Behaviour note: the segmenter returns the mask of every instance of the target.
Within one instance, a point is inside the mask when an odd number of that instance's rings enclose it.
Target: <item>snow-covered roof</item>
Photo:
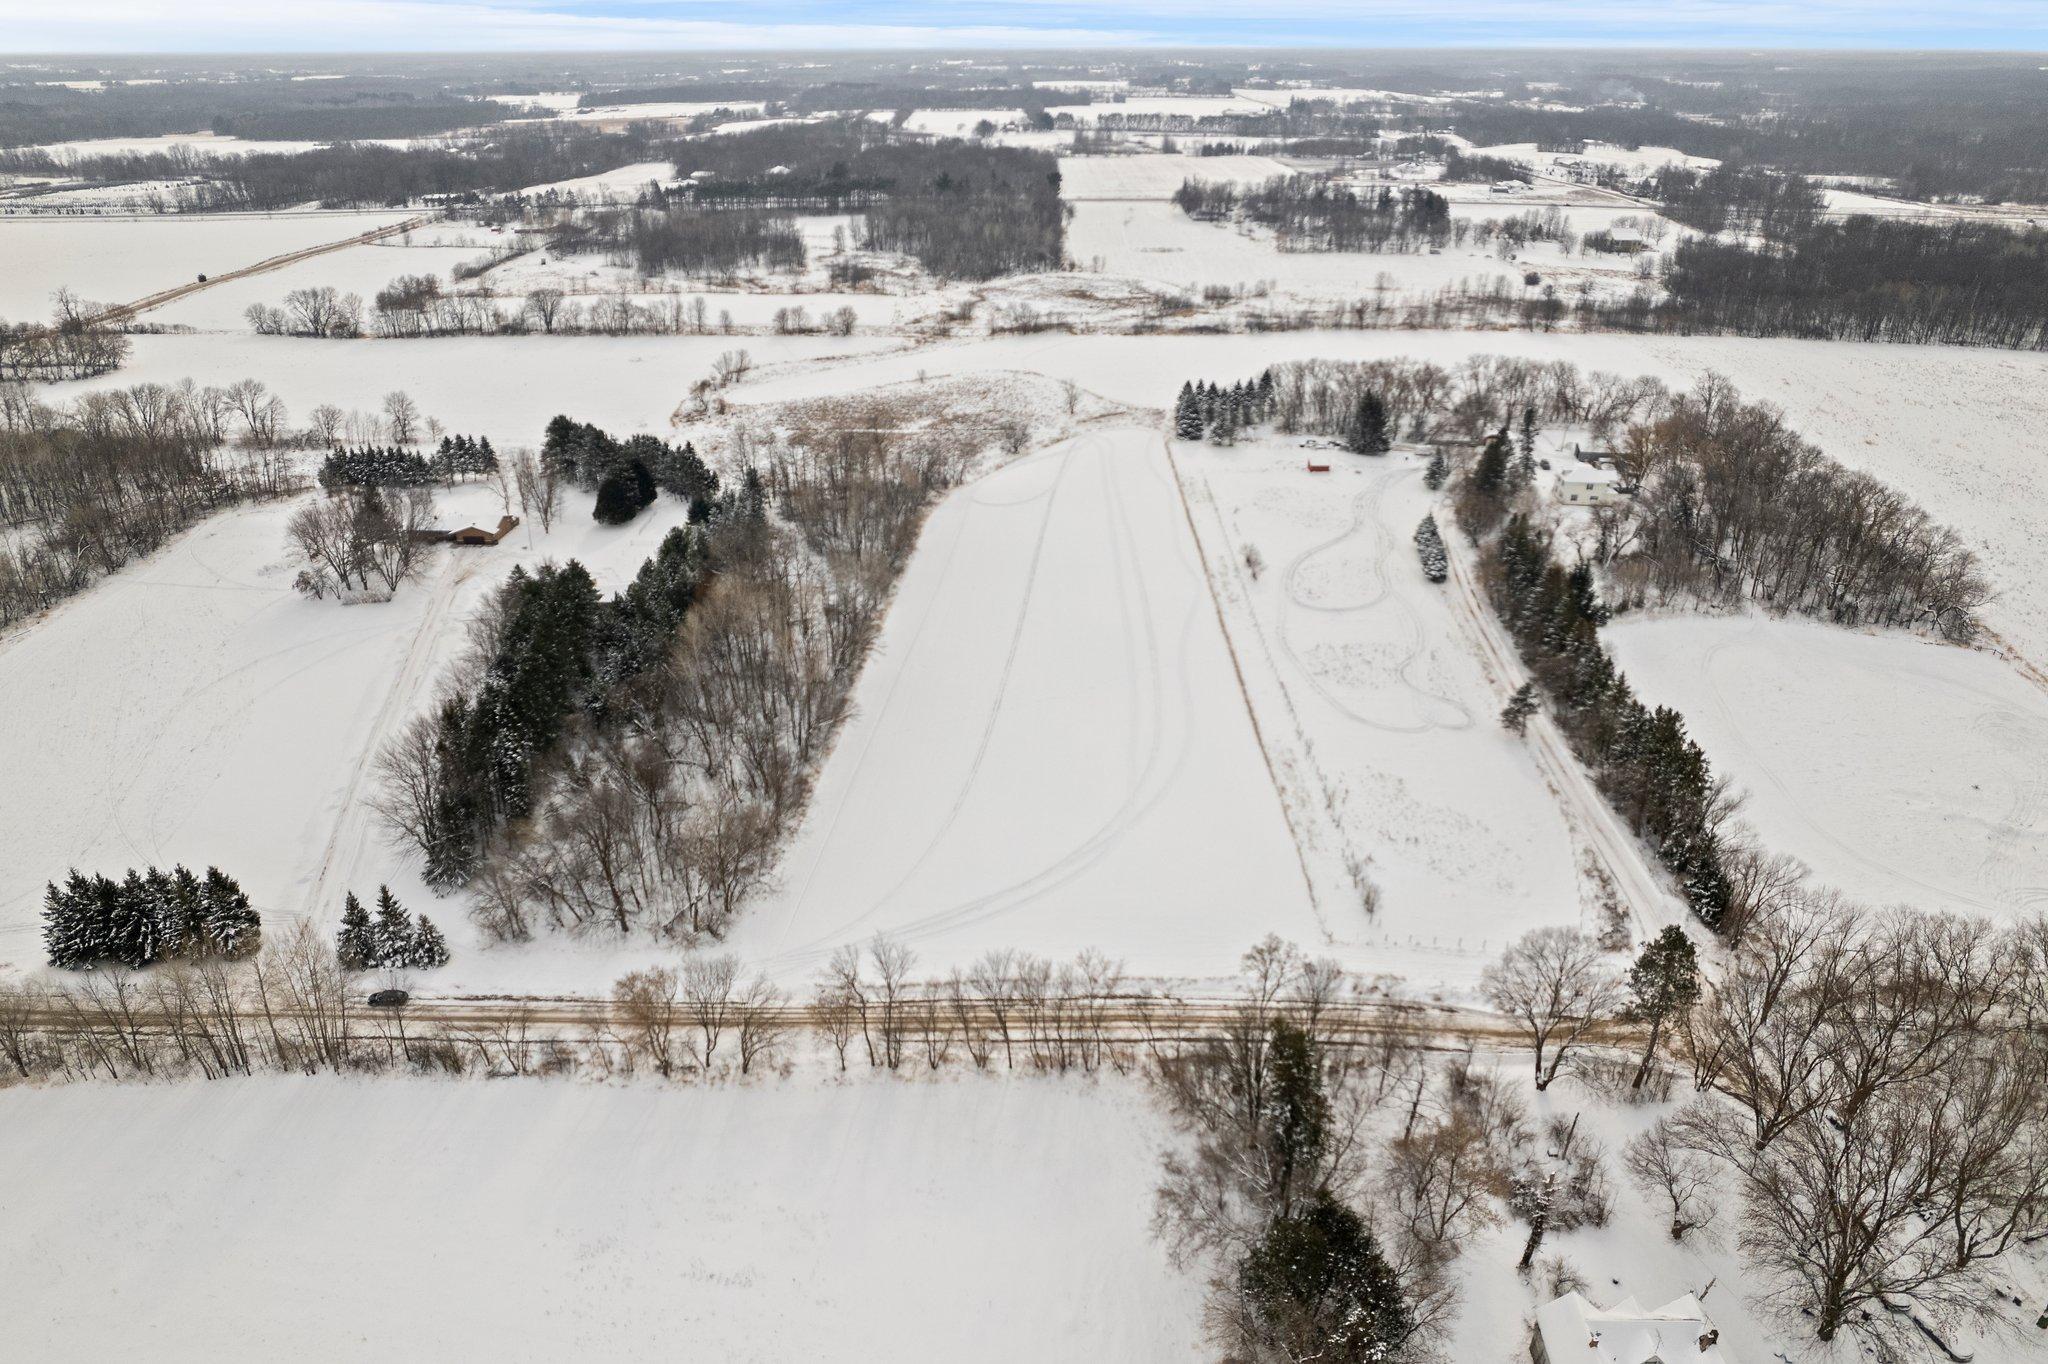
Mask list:
[[[1620,482],[1618,475],[1612,470],[1581,462],[1564,467],[1559,476],[1559,482],[1582,486],[1614,486]]]
[[[1688,1293],[1654,1310],[1645,1310],[1630,1296],[1611,1308],[1599,1308],[1581,1294],[1573,1291],[1538,1309],[1538,1326],[1550,1364],[1733,1364],[1719,1347],[1718,1335],[1697,1299]]]

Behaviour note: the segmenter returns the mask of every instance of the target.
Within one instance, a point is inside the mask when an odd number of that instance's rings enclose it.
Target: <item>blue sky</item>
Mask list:
[[[16,52],[479,50],[587,50],[745,48],[1061,47],[1214,45],[1469,46],[1613,46],[2048,49],[2048,0],[1512,0],[897,0],[325,0],[0,0],[0,50]]]

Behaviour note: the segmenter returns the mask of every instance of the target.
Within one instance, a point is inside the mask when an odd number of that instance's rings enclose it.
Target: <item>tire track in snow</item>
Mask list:
[[[1432,691],[1413,680],[1412,671],[1427,649],[1426,638],[1414,609],[1395,592],[1386,567],[1396,540],[1380,512],[1388,485],[1414,469],[1395,466],[1371,480],[1353,501],[1352,523],[1343,532],[1298,554],[1284,574],[1285,603],[1277,632],[1282,652],[1326,702],[1356,724],[1391,733],[1412,734],[1471,728],[1472,713],[1456,699]],[[1345,701],[1295,649],[1288,627],[1287,607],[1296,607],[1330,615],[1364,612],[1384,604],[1390,607],[1403,624],[1409,644],[1392,669],[1394,679],[1422,702],[1417,723],[1401,724],[1363,714]],[[1355,537],[1369,522],[1377,534],[1377,544],[1370,565],[1377,591],[1364,602],[1330,606],[1305,601],[1297,583],[1302,569],[1313,559]],[[1433,706],[1455,713],[1456,718],[1439,720],[1428,718]]]
[[[1151,713],[1155,716],[1141,769],[1125,800],[1081,842],[1026,877],[890,928],[890,935],[901,942],[914,943],[1006,915],[1071,882],[1100,861],[1134,823],[1150,812],[1171,788],[1186,762],[1187,745],[1176,745],[1174,763],[1162,774],[1160,764],[1166,729],[1163,699],[1163,665],[1158,646],[1159,627],[1150,594],[1143,581],[1143,556],[1136,551],[1137,538],[1123,494],[1115,479],[1123,463],[1103,458],[1100,463],[1105,479],[1106,499],[1114,515],[1118,534],[1112,541],[1121,616],[1130,620],[1130,574],[1137,573],[1138,618],[1143,622],[1149,666],[1140,670],[1151,684]],[[834,947],[852,940],[850,930],[873,919],[902,888],[902,881],[860,917],[802,944],[775,954],[768,960],[776,966],[789,967],[823,959]],[[1186,660],[1199,612],[1192,602],[1181,626],[1178,662]],[[1183,730],[1193,706],[1192,681],[1185,666],[1178,666]],[[1140,679],[1134,671],[1131,690],[1137,691]],[[962,792],[961,804],[972,791]]]

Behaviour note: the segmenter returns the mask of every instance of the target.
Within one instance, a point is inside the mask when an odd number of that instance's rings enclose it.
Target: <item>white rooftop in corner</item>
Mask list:
[[[1536,1364],[1733,1364],[1718,1346],[1718,1335],[1696,1297],[1688,1293],[1652,1311],[1641,1308],[1632,1296],[1604,1310],[1577,1292],[1571,1292],[1540,1308],[1537,1315],[1537,1335],[1531,1352]]]
[[[1624,496],[1619,489],[1619,477],[1613,470],[1581,462],[1566,466],[1558,475],[1555,486],[1555,497],[1560,502],[1579,505],[1605,505],[1620,501]]]

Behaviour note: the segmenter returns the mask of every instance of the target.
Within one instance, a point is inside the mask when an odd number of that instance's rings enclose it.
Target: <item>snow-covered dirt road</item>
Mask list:
[[[934,513],[855,695],[855,713],[838,740],[782,872],[782,887],[741,919],[732,943],[742,956],[786,977],[804,977],[838,945],[886,931],[915,947],[925,971],[968,962],[986,948],[1013,947],[1063,957],[1093,946],[1147,974],[1214,976],[1229,973],[1245,947],[1269,931],[1313,947],[1321,940],[1293,844],[1257,743],[1158,438],[1152,431],[1116,429],[1058,444],[953,493]]]

